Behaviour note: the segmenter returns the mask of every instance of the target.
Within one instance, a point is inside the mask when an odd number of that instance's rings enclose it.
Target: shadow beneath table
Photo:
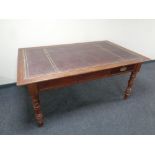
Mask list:
[[[118,101],[123,99],[124,90],[126,86],[127,79],[128,76],[116,76],[118,77],[114,77],[103,79],[92,81],[81,84],[74,85],[69,87],[51,90],[43,92],[40,95],[41,104],[42,110],[45,116],[49,117],[49,115],[53,115],[55,114],[62,113],[78,109],[79,108],[87,108],[87,106],[96,106],[96,104],[108,104],[118,102]]]
[[[48,117],[59,114],[65,113],[70,111],[77,110],[80,108],[87,108],[91,106],[96,106],[99,104],[114,104],[120,102],[120,101],[127,102],[131,99],[130,98],[127,100],[123,100],[124,91],[125,91],[129,77],[129,74],[124,74],[126,75],[121,75],[108,78],[100,79],[80,84],[73,85],[68,87],[50,90],[42,92],[40,94],[41,107],[43,112],[44,116]],[[140,77],[136,79],[135,84],[133,88],[132,98],[137,97],[142,97],[143,91],[144,91],[146,86],[143,82],[143,79]],[[28,117],[28,121],[34,119],[34,114],[33,109],[31,103],[31,99],[29,96],[28,103],[29,101],[28,108],[28,113],[30,114]]]

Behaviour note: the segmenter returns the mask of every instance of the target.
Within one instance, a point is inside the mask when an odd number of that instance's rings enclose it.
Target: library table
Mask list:
[[[78,83],[105,77],[110,77],[114,75],[123,74],[128,72],[132,72],[131,73],[124,95],[124,99],[127,99],[130,95],[132,86],[137,74],[140,70],[142,63],[150,59],[146,57],[127,49],[109,41],[96,41],[94,42],[77,43],[71,44],[66,44],[50,46],[46,46],[26,48],[20,48],[18,52],[18,57],[17,80],[17,85],[22,86],[26,85],[32,98],[32,103],[34,110],[36,120],[39,126],[43,126],[43,116],[40,105],[39,96],[39,92],[42,91],[55,88],[63,87]]]

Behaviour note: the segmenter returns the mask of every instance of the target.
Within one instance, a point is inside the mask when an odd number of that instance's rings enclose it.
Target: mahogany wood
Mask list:
[[[36,84],[30,84],[29,86],[28,84],[28,89],[30,94],[32,98],[32,104],[34,109],[35,115],[36,120],[39,126],[43,126],[43,115],[41,111],[40,103],[39,98],[39,94],[38,85]]]
[[[124,99],[127,99],[131,94],[133,84],[136,77],[136,75],[140,69],[141,65],[142,64],[139,64],[135,65],[135,67],[133,71],[132,71],[128,82],[128,86],[127,87],[124,95]]]
[[[62,87],[67,86],[74,84],[96,79],[131,72],[131,75],[124,95],[124,99],[127,99],[130,94],[136,74],[140,71],[141,64],[150,59],[148,58],[125,48],[108,41],[98,41],[96,42],[78,43],[74,44],[49,46],[38,47],[24,48],[19,49],[18,56],[17,86],[27,85],[30,94],[32,98],[32,103],[34,110],[36,120],[39,126],[43,126],[43,113],[42,115],[39,99],[39,92],[44,90]]]

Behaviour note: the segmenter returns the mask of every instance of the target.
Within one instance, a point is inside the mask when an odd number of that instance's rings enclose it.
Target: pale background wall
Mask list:
[[[90,41],[105,40],[109,40],[119,44],[126,47],[130,49],[138,52],[155,60],[155,20],[126,20],[58,20],[0,20],[0,85],[9,83],[16,82],[16,76],[17,56],[18,48],[23,47],[37,46],[59,44],[66,43],[81,42]]]

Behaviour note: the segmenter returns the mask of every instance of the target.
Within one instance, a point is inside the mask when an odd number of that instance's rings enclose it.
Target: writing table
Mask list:
[[[131,72],[131,74],[124,95],[124,99],[127,99],[130,94],[131,94],[131,90],[134,80],[136,77],[137,72],[139,72],[142,63],[149,60],[148,58],[125,48],[113,43],[109,41],[97,41],[95,42],[78,43],[72,44],[68,44],[49,46],[36,47],[26,48],[20,48],[18,52],[18,57],[17,80],[17,85],[20,86],[26,85],[32,98],[32,103],[34,110],[36,120],[39,126],[43,126],[43,115],[41,111],[40,103],[39,98],[39,92],[49,89],[62,87],[86,81],[105,77],[109,77],[114,75],[128,73],[126,72]]]

